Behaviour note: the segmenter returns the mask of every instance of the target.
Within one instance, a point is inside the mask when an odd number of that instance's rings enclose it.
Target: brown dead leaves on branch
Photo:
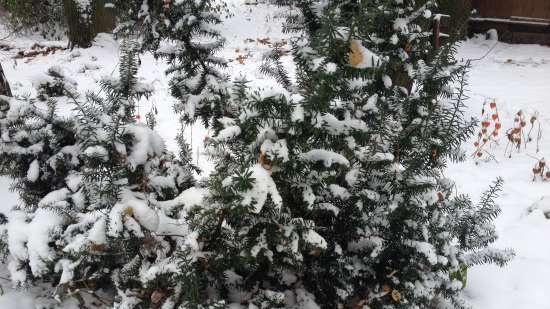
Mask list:
[[[514,126],[506,131],[508,142],[505,149],[505,155],[511,158],[513,151],[516,150],[520,153],[523,145],[523,149],[527,148],[528,143],[535,141],[536,143],[536,153],[538,153],[540,149],[540,143],[542,136],[541,124],[538,118],[538,113],[534,113],[529,119],[528,121],[523,111],[521,110],[516,113],[514,120]]]
[[[542,131],[538,113],[534,113],[529,117],[521,110],[514,115],[514,123],[512,127],[505,131],[505,135],[507,142],[504,152],[505,157],[511,158],[514,151],[520,152],[533,142],[536,144],[536,152],[538,153],[540,149],[540,144],[542,137]],[[495,100],[491,100],[490,104],[484,103],[481,114],[480,128],[477,134],[477,138],[474,142],[475,149],[471,156],[477,159],[493,160],[498,162],[495,155],[491,151],[500,141],[502,124],[499,113],[497,104]]]
[[[478,139],[474,142],[475,150],[472,156],[477,158],[488,157],[494,159],[494,155],[487,149],[492,145],[497,144],[500,130],[502,126],[499,115],[497,103],[493,101],[489,103],[489,110],[486,109],[487,105],[486,101],[483,105],[481,115],[481,128],[477,135]]]
[[[514,114],[514,121],[512,126],[504,134],[507,142],[504,151],[504,156],[510,159],[515,152],[520,153],[527,148],[530,144],[534,144],[536,153],[539,153],[542,136],[542,128],[538,111],[528,117],[524,111],[520,110]],[[482,107],[480,126],[474,145],[475,149],[472,155],[473,158],[478,159],[493,160],[497,162],[496,157],[491,151],[499,142],[502,125],[497,104],[495,100],[491,100],[488,110],[486,101]],[[546,163],[545,159],[526,154],[537,161],[531,171],[533,175],[533,181],[539,180],[546,181],[550,181],[550,168]]]

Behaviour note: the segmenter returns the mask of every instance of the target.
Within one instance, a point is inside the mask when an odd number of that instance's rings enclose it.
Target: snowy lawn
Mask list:
[[[491,98],[496,99],[503,128],[499,141],[500,145],[489,149],[498,161],[484,162],[478,164],[471,158],[464,163],[451,166],[447,175],[456,180],[460,191],[477,198],[492,180],[500,176],[504,179],[503,191],[498,201],[503,211],[496,223],[500,238],[496,246],[513,248],[516,252],[516,257],[509,265],[502,269],[495,266],[475,267],[469,271],[466,293],[474,308],[485,309],[493,308],[506,309],[526,308],[535,309],[550,308],[550,299],[547,294],[550,284],[550,222],[543,214],[544,209],[550,209],[550,183],[538,180],[534,182],[532,169],[537,163],[536,158],[550,158],[550,80],[550,48],[533,45],[513,45],[498,43],[491,53],[481,61],[475,61],[469,75],[469,113],[476,118],[480,116],[483,102]],[[513,127],[515,114],[520,110],[526,115],[528,128],[530,116],[538,111],[542,129],[542,138],[538,154],[535,141],[530,143],[518,153],[513,151],[511,159],[504,155],[507,139],[504,131]],[[459,50],[459,56],[470,59],[482,57],[495,43],[482,40],[471,40],[464,43]],[[474,151],[473,142],[463,146],[470,156]]]
[[[472,63],[469,81],[468,116],[479,117],[483,103],[496,99],[502,126],[498,144],[486,149],[497,159],[486,162],[470,157],[474,151],[473,140],[463,146],[470,158],[466,162],[449,166],[448,175],[457,181],[459,192],[469,194],[476,200],[497,176],[505,179],[504,189],[498,201],[504,211],[496,222],[500,238],[496,246],[514,248],[517,256],[507,267],[483,266],[470,269],[465,294],[475,309],[500,309],[513,308],[550,309],[550,299],[547,295],[550,284],[550,221],[544,217],[544,209],[550,209],[550,182],[533,181],[532,169],[538,161],[534,158],[550,157],[550,117],[550,48],[531,45],[512,45],[479,39],[473,39],[460,45],[459,58],[476,60],[492,50],[486,57]],[[14,60],[15,50],[0,53],[1,61],[14,93],[21,95],[35,93],[33,82],[51,66],[61,65],[81,90],[95,90],[100,76],[116,74],[118,58],[118,44],[110,35],[100,35],[92,48],[72,51],[58,51],[54,54]],[[223,32],[228,41],[223,56],[231,60],[229,71],[233,77],[245,76],[255,86],[264,88],[277,87],[272,80],[261,75],[258,68],[263,52],[269,50],[272,44],[280,44],[285,49],[290,49],[280,29],[279,8],[267,5],[237,6],[233,8],[234,16],[224,23]],[[150,100],[140,102],[139,116],[142,120],[153,105],[158,109],[158,130],[166,140],[168,148],[175,150],[176,146],[174,139],[179,129],[178,118],[172,111],[173,100],[170,95],[164,71],[167,65],[149,55],[143,55],[140,76],[146,81],[155,83],[156,93]],[[514,115],[522,109],[528,120],[531,115],[538,111],[543,133],[538,154],[533,141],[519,152],[513,152],[511,159],[504,155],[507,139],[504,132],[514,126]],[[0,279],[5,293],[0,299],[0,308],[35,309],[37,304],[31,296],[50,292],[48,290],[12,291],[9,282]],[[204,139],[209,133],[198,125],[185,130],[192,145],[196,162],[207,174],[212,167],[201,153]],[[9,190],[9,180],[0,179],[0,211],[8,211],[16,202],[16,198]],[[9,43],[18,48],[29,49],[39,38],[18,38]],[[45,42],[42,44],[64,46],[65,42]],[[0,265],[0,275],[6,277],[6,270]]]

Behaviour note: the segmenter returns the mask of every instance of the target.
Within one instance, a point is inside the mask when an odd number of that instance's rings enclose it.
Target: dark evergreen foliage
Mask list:
[[[296,32],[293,47],[297,84],[290,86],[288,76],[277,62],[276,54],[267,58],[262,70],[280,81],[287,91],[277,95],[263,95],[248,90],[244,82],[238,82],[227,102],[233,111],[217,118],[221,129],[209,141],[211,154],[218,165],[209,182],[209,193],[203,206],[190,213],[190,224],[198,233],[199,250],[192,254],[203,257],[194,261],[193,277],[186,277],[204,290],[214,287],[218,294],[195,298],[195,306],[222,299],[229,303],[253,304],[254,308],[301,307],[316,304],[322,308],[355,307],[386,308],[437,308],[448,302],[458,308],[465,306],[460,293],[467,267],[479,263],[505,264],[513,253],[489,248],[496,238],[491,221],[499,211],[494,200],[500,181],[486,194],[479,205],[473,205],[467,197],[456,195],[454,183],[443,174],[448,160],[464,160],[460,145],[473,133],[474,121],[464,118],[465,74],[469,65],[454,60],[455,46],[452,41],[435,50],[433,45],[432,26],[437,8],[434,2],[391,1],[292,1],[302,12],[302,16],[289,16],[288,29]]]
[[[214,26],[221,23],[220,14],[225,11],[225,5],[211,0],[187,1],[175,1],[147,0],[142,2],[113,1],[119,11],[127,13],[120,15],[120,22],[117,32],[123,35],[138,35],[142,40],[142,49],[152,51],[156,57],[162,58],[171,65],[165,74],[170,76],[171,93],[179,101],[174,107],[177,112],[181,114],[184,122],[190,123],[200,118],[207,126],[212,124],[212,119],[222,117],[225,111],[224,102],[227,95],[227,77],[222,71],[226,64],[225,60],[215,55],[224,46],[224,40]]]
[[[70,97],[75,107],[76,119],[66,119],[58,115],[53,99],[48,100],[48,109],[43,110],[31,101],[0,96],[0,130],[2,138],[0,142],[0,172],[14,179],[14,187],[23,202],[19,210],[11,213],[7,225],[8,250],[12,258],[10,269],[13,281],[21,285],[47,281],[57,286],[53,296],[61,298],[72,296],[84,302],[82,290],[97,297],[98,290],[115,291],[118,295],[111,304],[115,308],[127,308],[138,305],[144,308],[154,307],[174,296],[179,272],[176,268],[182,256],[178,254],[188,232],[186,223],[179,221],[189,205],[186,197],[195,192],[192,166],[188,165],[188,153],[181,161],[173,154],[165,150],[162,138],[152,129],[135,121],[136,100],[151,95],[152,87],[137,80],[138,60],[138,45],[126,42],[123,47],[118,79],[105,79],[101,81],[102,93],[89,93],[84,97],[78,96],[73,88],[61,91]]]
[[[280,3],[299,7],[301,14],[289,15],[285,29],[293,31],[292,54],[296,70],[295,79],[284,69],[278,49],[267,55],[260,71],[274,78],[283,86],[276,93],[250,89],[245,80],[235,80],[230,88],[222,70],[225,62],[215,56],[224,41],[212,26],[220,22],[214,2],[206,0],[164,2],[144,0],[138,8],[138,1],[125,4],[132,8],[127,28],[141,27],[142,46],[170,63],[171,89],[185,124],[200,119],[214,129],[215,135],[206,141],[215,169],[202,188],[194,187],[188,146],[179,134],[180,159],[165,150],[162,140],[153,129],[134,121],[135,102],[153,90],[137,79],[138,45],[125,44],[118,79],[102,80],[102,92],[79,97],[72,93],[77,120],[64,120],[56,114],[53,102],[43,112],[31,102],[0,97],[0,172],[13,178],[25,205],[8,223],[8,233],[22,233],[18,225],[43,232],[39,238],[10,237],[11,275],[22,283],[47,277],[57,285],[56,295],[76,295],[83,289],[114,291],[117,296],[109,305],[119,309],[134,308],[365,308],[384,309],[466,307],[461,295],[468,267],[488,263],[504,265],[514,253],[489,247],[498,238],[492,222],[500,211],[495,201],[502,184],[498,179],[476,204],[457,191],[453,181],[445,177],[446,163],[465,159],[460,146],[473,133],[474,121],[464,118],[467,63],[456,61],[454,41],[435,49],[431,29],[438,9],[434,1],[347,0],[343,1],[285,0]]]

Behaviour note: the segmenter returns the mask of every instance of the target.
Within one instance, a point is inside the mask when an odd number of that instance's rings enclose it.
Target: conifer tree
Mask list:
[[[220,15],[225,9],[225,2],[220,3],[211,0],[183,1],[143,0],[143,2],[137,1],[114,1],[117,8],[122,14],[120,15],[121,23],[117,29],[118,33],[126,35],[133,34],[139,36],[142,41],[142,49],[152,51],[156,56],[168,62],[170,66],[166,73],[170,78],[171,93],[179,102],[173,107],[181,115],[184,122],[191,123],[200,118],[207,126],[212,124],[212,119],[221,117],[226,111],[224,104],[227,93],[227,77],[221,70],[227,65],[224,59],[215,55],[223,46],[225,41],[215,26],[222,22]]]
[[[88,94],[84,100],[75,97],[77,120],[66,126],[75,140],[53,143],[57,146],[76,145],[76,161],[60,174],[50,174],[55,192],[44,186],[28,197],[31,205],[9,218],[8,241],[14,261],[10,267],[15,282],[28,282],[48,277],[57,285],[56,295],[75,295],[83,288],[117,290],[113,308],[392,308],[438,308],[448,305],[464,308],[460,291],[465,282],[464,271],[472,265],[486,263],[504,264],[513,254],[488,247],[497,239],[492,221],[500,212],[494,201],[502,184],[498,180],[475,206],[468,197],[458,194],[452,180],[445,177],[444,168],[449,160],[463,160],[459,145],[471,135],[474,122],[463,118],[466,65],[455,60],[452,41],[438,50],[434,48],[430,28],[437,9],[435,2],[416,3],[412,0],[287,1],[300,6],[303,15],[292,17],[290,29],[299,32],[292,43],[297,82],[293,84],[273,53],[263,69],[283,84],[284,92],[266,94],[248,89],[246,81],[237,80],[228,92],[224,76],[215,69],[223,63],[212,56],[222,43],[210,24],[217,22],[208,0],[177,1],[153,8],[163,9],[162,23],[154,26],[165,34],[153,37],[153,48],[172,63],[173,94],[180,99],[185,122],[200,118],[217,129],[207,143],[216,167],[205,189],[189,188],[193,183],[185,155],[178,160],[164,149],[162,139],[151,129],[134,122],[134,101],[152,90],[136,80],[137,48],[127,45],[121,61],[120,79],[102,81],[102,94]],[[26,178],[36,174],[35,161],[20,154],[18,146],[0,157],[1,167],[26,187]],[[31,109],[8,98],[1,106],[2,150],[12,141],[8,128],[35,124],[17,116]],[[162,38],[172,38],[176,46],[161,46]],[[211,45],[198,40],[200,36],[214,39]],[[29,147],[27,141],[13,133],[13,138]]]
[[[219,294],[212,298],[204,298],[203,293],[193,292],[190,302],[194,306],[219,303],[248,304],[254,308],[273,308],[285,306],[284,290],[293,293],[295,289],[301,296],[300,303],[308,302],[312,296],[301,288],[301,281],[305,275],[304,263],[312,257],[318,257],[321,251],[328,248],[324,239],[316,232],[314,219],[301,215],[307,209],[301,209],[296,213],[287,206],[295,200],[302,200],[302,194],[295,196],[309,181],[299,184],[293,182],[305,179],[293,178],[304,171],[304,163],[294,161],[289,152],[290,145],[285,140],[293,123],[293,106],[288,97],[283,94],[275,96],[265,96],[249,91],[245,81],[237,81],[232,91],[230,104],[237,112],[234,116],[217,119],[223,129],[208,141],[210,154],[216,159],[217,169],[210,177],[208,184],[209,191],[205,199],[204,207],[198,207],[189,212],[189,224],[197,234],[198,247],[190,248],[189,256],[198,256],[190,268],[195,268],[192,279],[198,291],[213,285]],[[282,183],[288,181],[294,185],[281,188],[276,182],[287,176],[291,176]],[[345,159],[335,154],[334,164],[346,164]],[[306,160],[321,160],[313,151]],[[191,280],[188,276],[182,280]]]
[[[0,7],[5,14],[6,27],[9,27],[10,32],[17,33],[31,32],[35,34],[41,34],[44,38],[58,40],[63,38],[65,30],[63,26],[64,22],[63,9],[63,1],[59,0],[0,0]]]
[[[0,175],[14,179],[11,189],[19,193],[22,204],[18,206],[18,214],[35,209],[41,204],[45,207],[50,207],[44,204],[43,199],[51,193],[63,188],[67,177],[80,167],[80,163],[76,141],[76,123],[68,118],[60,117],[57,113],[57,101],[50,98],[60,96],[71,95],[74,91],[75,84],[65,76],[60,67],[53,67],[48,70],[48,75],[36,84],[39,94],[37,99],[45,103],[45,108],[38,107],[36,100],[25,97],[0,96],[0,136]],[[0,241],[1,245],[2,257],[8,254],[7,232],[5,229],[7,221],[6,214],[2,214],[3,235]],[[36,269],[37,274],[41,270]]]
[[[78,148],[76,138],[76,123],[56,114],[56,101],[48,100],[45,109],[38,107],[33,99],[1,96],[0,101],[0,174],[14,179],[11,188],[17,192],[21,202],[14,210],[5,214],[7,221],[2,222],[5,233],[1,242],[11,257],[8,267],[15,285],[25,285],[33,281],[33,278],[45,278],[49,275],[57,254],[50,246],[57,238],[60,231],[56,228],[63,220],[62,210],[68,205],[58,200],[58,196],[67,195],[66,182],[80,166],[81,162],[78,156]]]
[[[72,234],[89,236],[86,242],[74,236],[67,245],[74,259],[82,259],[94,267],[92,272],[88,269],[79,275],[109,282],[116,287],[120,298],[115,302],[115,307],[125,308],[138,305],[146,307],[160,305],[169,294],[174,282],[170,279],[176,271],[173,265],[175,258],[172,254],[185,235],[185,225],[177,222],[179,209],[161,207],[162,201],[172,201],[193,184],[191,169],[179,162],[172,153],[166,152],[162,138],[147,126],[135,122],[135,104],[140,97],[150,95],[152,88],[137,81],[136,76],[138,66],[137,45],[125,46],[121,59],[120,80],[103,80],[102,87],[105,96],[89,95],[84,103],[79,105],[79,133],[84,162],[81,187],[86,198],[88,215],[68,227]],[[119,253],[117,258],[104,258]]]
[[[20,195],[24,208],[32,209],[36,207],[44,196],[50,192],[63,187],[65,178],[71,170],[78,168],[80,163],[76,152],[75,123],[56,114],[56,106],[55,101],[49,100],[45,109],[37,107],[34,100],[27,98],[19,98],[0,96],[0,132],[2,137],[0,147],[0,171],[3,176],[8,176],[16,180],[12,186]]]
[[[293,42],[293,54],[297,70],[296,86],[282,85],[293,92],[265,96],[249,91],[242,81],[237,83],[227,104],[234,112],[216,120],[221,129],[208,142],[218,166],[209,181],[209,191],[204,204],[190,212],[190,225],[197,233],[197,246],[187,248],[193,258],[184,265],[191,271],[181,279],[195,287],[187,296],[195,307],[211,304],[228,303],[261,308],[291,307],[336,308],[438,308],[448,303],[457,308],[466,306],[461,298],[465,269],[479,263],[505,264],[513,254],[509,251],[489,248],[496,238],[492,221],[500,211],[494,202],[501,184],[498,180],[476,205],[455,191],[454,182],[443,175],[447,161],[464,159],[459,145],[472,134],[474,122],[463,118],[467,64],[454,60],[455,47],[453,41],[436,50],[431,36],[431,25],[437,9],[435,2],[417,3],[411,1],[294,1],[305,9],[302,16],[294,19],[299,34]],[[284,74],[277,79],[286,82]]]
[[[472,134],[473,122],[463,118],[467,63],[459,63],[454,59],[455,47],[453,41],[438,49],[434,48],[431,26],[438,9],[434,1],[368,1],[330,2],[311,19],[321,22],[319,30],[307,34],[308,42],[298,55],[298,77],[302,88],[311,89],[309,102],[324,111],[329,108],[337,119],[349,122],[357,119],[365,122],[370,132],[366,134],[351,133],[341,150],[354,152],[356,182],[348,182],[347,187],[358,209],[368,214],[369,219],[346,225],[354,229],[361,225],[363,230],[349,231],[354,244],[347,255],[364,259],[368,271],[376,277],[359,276],[353,289],[357,291],[370,291],[370,295],[352,295],[355,303],[363,301],[371,306],[414,307],[436,306],[437,298],[447,298],[458,307],[462,306],[458,291],[461,286],[452,281],[461,270],[476,263],[492,262],[502,265],[510,258],[512,252],[486,249],[496,238],[491,221],[500,212],[493,202],[501,181],[488,191],[478,206],[462,196],[453,199],[453,182],[444,177],[443,171],[448,160],[464,160],[459,145]],[[473,224],[471,216],[481,220]],[[350,214],[344,221],[357,216]]]
[[[72,296],[84,303],[84,292],[97,296],[98,290],[115,291],[115,300],[101,300],[113,308],[158,308],[175,292],[178,260],[184,257],[176,254],[185,243],[188,232],[187,226],[182,220],[186,210],[202,194],[193,185],[192,167],[165,149],[163,140],[154,130],[135,121],[135,107],[138,99],[151,94],[151,86],[137,80],[138,61],[136,44],[125,44],[122,51],[119,79],[105,79],[101,81],[102,93],[89,93],[83,98],[70,91],[75,108],[76,120],[68,121],[58,115],[53,105],[46,113],[31,104],[2,97],[2,140],[1,172],[15,179],[15,187],[25,203],[20,211],[12,212],[8,218],[7,229],[8,249],[12,259],[10,269],[13,281],[21,285],[50,281],[56,286],[53,297],[60,298]]]

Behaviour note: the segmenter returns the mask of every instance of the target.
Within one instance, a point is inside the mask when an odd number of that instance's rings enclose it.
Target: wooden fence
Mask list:
[[[520,43],[550,45],[550,0],[472,0],[472,7],[476,9],[480,16],[471,18],[469,25],[469,34],[482,33],[490,29],[496,29],[499,34],[499,40],[511,43]]]
[[[472,0],[473,7],[477,9],[481,16],[486,17],[505,18],[514,17],[512,16],[533,18],[550,19],[550,0]]]

